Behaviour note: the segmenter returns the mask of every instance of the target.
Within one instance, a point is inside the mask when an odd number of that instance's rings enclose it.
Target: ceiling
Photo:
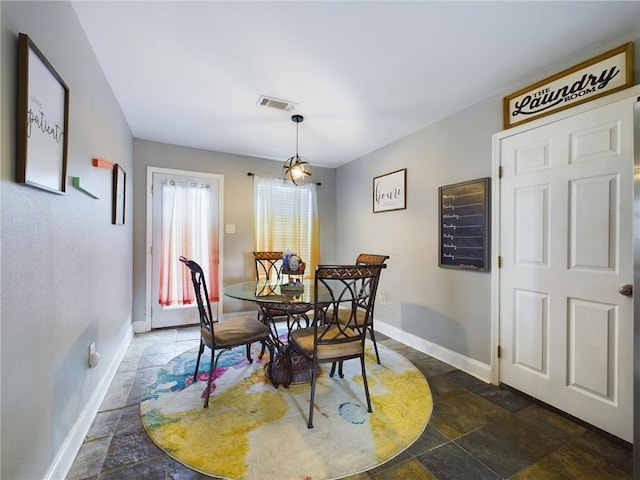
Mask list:
[[[296,127],[290,116],[297,113],[306,117],[299,127],[299,153],[315,166],[338,167],[493,95],[509,93],[554,73],[553,66],[585,60],[591,49],[612,41],[640,26],[640,1],[537,2],[391,1],[291,1],[287,2],[209,1],[82,1],[71,2],[135,137],[172,144],[283,161],[295,153]],[[257,105],[261,94],[297,103],[295,110],[287,111]]]

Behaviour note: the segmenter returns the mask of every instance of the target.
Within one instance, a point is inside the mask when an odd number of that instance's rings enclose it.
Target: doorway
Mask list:
[[[204,193],[197,196],[198,212],[196,223],[207,225],[206,231],[197,233],[198,240],[193,247],[171,248],[173,256],[186,255],[191,257],[204,267],[211,264],[211,275],[215,275],[216,279],[207,279],[211,291],[214,284],[222,285],[222,248],[223,200],[224,196],[223,176],[207,173],[148,167],[147,172],[148,195],[147,202],[147,243],[148,247],[147,270],[147,329],[154,329],[197,324],[199,320],[197,305],[193,303],[183,302],[183,295],[175,292],[166,285],[176,283],[171,279],[167,280],[168,233],[167,222],[168,215],[167,198],[178,187]],[[176,201],[171,203],[178,214],[192,212],[194,208],[190,202]],[[183,266],[173,257],[169,265],[179,277],[183,272]],[[217,295],[218,299],[211,302],[212,310],[217,317],[222,311],[221,297]],[[183,276],[178,287],[185,289],[185,295],[191,293],[192,287],[190,281]],[[202,249],[202,254],[190,254],[196,248]],[[175,228],[183,229],[187,227],[180,226]]]
[[[570,414],[629,442],[633,441],[632,417],[633,413],[633,300],[622,286],[633,284],[633,217],[633,98],[627,93],[578,112],[551,122],[497,134],[494,148],[503,174],[499,182],[497,242],[501,265],[496,271],[498,299],[493,304],[498,313],[499,381]]]

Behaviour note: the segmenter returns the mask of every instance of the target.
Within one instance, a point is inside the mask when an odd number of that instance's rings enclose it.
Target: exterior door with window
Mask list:
[[[204,269],[213,312],[221,312],[220,295],[221,275],[220,254],[222,246],[221,241],[223,178],[217,175],[177,171],[173,173],[164,169],[152,173],[152,234],[151,329],[197,324],[199,319],[189,270],[178,260],[181,255],[197,262]]]

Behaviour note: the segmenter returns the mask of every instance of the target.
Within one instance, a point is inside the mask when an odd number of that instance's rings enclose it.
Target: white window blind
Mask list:
[[[280,179],[254,176],[255,251],[283,251],[288,249],[294,251],[311,268],[313,232],[317,217],[316,184],[297,186]],[[313,273],[307,268],[305,276]]]

